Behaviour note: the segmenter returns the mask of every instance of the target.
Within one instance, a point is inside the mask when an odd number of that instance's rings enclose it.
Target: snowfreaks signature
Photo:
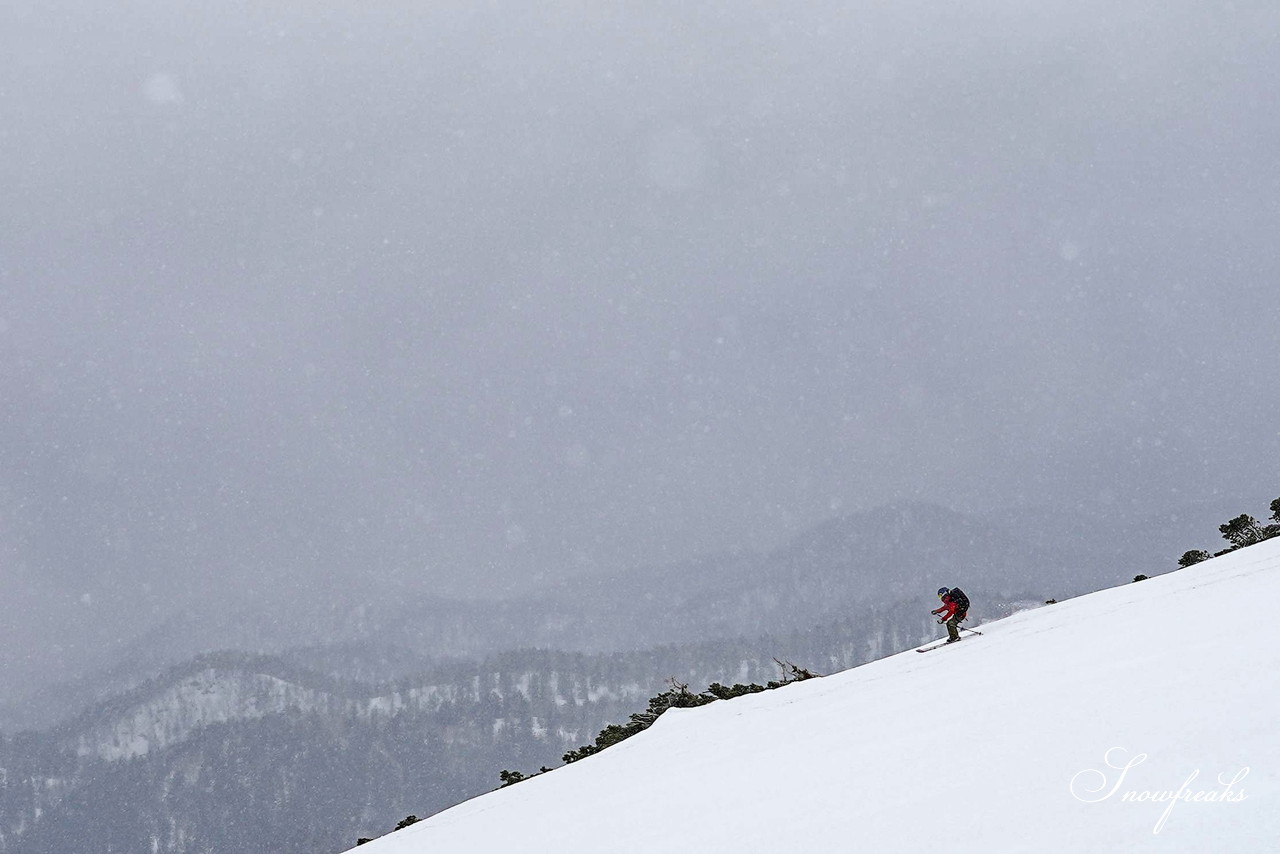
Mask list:
[[[1200,803],[1235,802],[1246,800],[1244,790],[1232,791],[1248,774],[1250,769],[1246,766],[1231,776],[1221,774],[1217,775],[1218,790],[1191,790],[1191,786],[1201,773],[1198,769],[1192,772],[1177,790],[1126,790],[1120,796],[1120,801],[1138,803],[1168,803],[1153,829],[1153,834],[1160,833],[1178,802]],[[1116,795],[1130,770],[1147,759],[1147,754],[1139,753],[1126,760],[1122,759],[1127,751],[1119,747],[1113,747],[1104,754],[1104,764],[1119,773],[1108,789],[1109,774],[1104,770],[1087,769],[1078,773],[1071,779],[1070,789],[1073,796],[1086,803],[1098,803],[1109,799]]]

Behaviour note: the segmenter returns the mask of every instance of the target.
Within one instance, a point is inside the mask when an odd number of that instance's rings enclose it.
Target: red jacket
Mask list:
[[[942,597],[943,606],[930,612],[936,615],[942,614],[941,620],[946,621],[955,616],[959,606],[959,602],[951,597],[949,593]],[[963,618],[963,612],[960,617]]]

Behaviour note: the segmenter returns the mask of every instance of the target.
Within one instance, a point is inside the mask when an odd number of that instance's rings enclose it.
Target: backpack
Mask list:
[[[958,588],[952,588],[949,593],[949,597],[957,604],[957,613],[964,614],[969,610],[970,602],[966,594]]]

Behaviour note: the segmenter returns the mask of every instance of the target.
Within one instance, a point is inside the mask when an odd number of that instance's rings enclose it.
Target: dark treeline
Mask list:
[[[1219,526],[1219,533],[1230,543],[1229,547],[1213,553],[1199,549],[1190,550],[1184,553],[1178,562],[1181,567],[1189,567],[1205,560],[1225,554],[1240,548],[1246,547],[1280,535],[1280,497],[1271,502],[1269,509],[1271,509],[1270,524],[1266,524],[1247,514],[1242,514]]]

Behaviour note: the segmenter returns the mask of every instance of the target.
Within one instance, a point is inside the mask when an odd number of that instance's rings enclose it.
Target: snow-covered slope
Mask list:
[[[1280,540],[1272,540],[1179,572],[1023,613],[984,627],[985,636],[923,655],[907,652],[832,676],[692,710],[671,710],[648,731],[598,755],[471,801],[359,848],[361,854],[504,853],[515,849],[576,854],[690,849],[731,852],[1110,852],[1280,852],[1280,640],[1272,613],[1280,603]]]

